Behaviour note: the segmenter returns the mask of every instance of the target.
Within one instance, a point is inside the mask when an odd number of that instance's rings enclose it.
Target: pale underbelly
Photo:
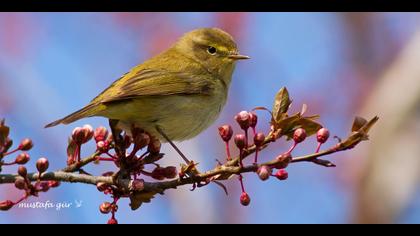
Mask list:
[[[119,126],[127,132],[133,124],[144,129],[151,134],[159,138],[160,140],[165,141],[161,135],[157,132],[155,127],[159,126],[171,140],[179,141],[193,138],[211,125],[218,117],[225,103],[225,99],[212,99],[211,96],[196,96],[192,95],[186,96],[173,95],[164,97],[151,97],[139,99],[128,102],[122,102],[108,107],[105,111],[98,115],[104,116],[108,118],[120,120]]]

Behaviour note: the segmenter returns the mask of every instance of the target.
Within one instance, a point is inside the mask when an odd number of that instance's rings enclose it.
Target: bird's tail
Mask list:
[[[79,110],[61,119],[55,121],[51,123],[46,125],[45,128],[47,128],[55,126],[61,124],[68,124],[76,121],[80,119],[94,115],[99,108],[98,104],[92,103],[94,104],[90,104]]]

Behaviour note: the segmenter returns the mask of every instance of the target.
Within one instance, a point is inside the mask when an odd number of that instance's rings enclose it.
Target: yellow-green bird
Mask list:
[[[46,125],[47,128],[61,124],[68,124],[85,117],[100,116],[114,120],[118,120],[118,127],[128,132],[133,125],[141,128],[162,141],[166,141],[162,133],[172,140],[178,141],[190,139],[201,133],[215,121],[219,115],[226,102],[236,61],[249,58],[248,56],[240,55],[236,44],[231,35],[217,28],[200,28],[185,34],[171,47],[164,52],[152,58],[133,68],[101,93],[83,108],[63,118]]]

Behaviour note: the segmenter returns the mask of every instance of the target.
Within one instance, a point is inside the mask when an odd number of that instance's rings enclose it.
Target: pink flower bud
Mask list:
[[[328,139],[330,135],[329,130],[326,128],[322,128],[318,130],[317,135],[317,141],[320,143],[325,143]]]
[[[13,144],[13,140],[11,140],[8,136],[5,141],[4,146],[3,152],[7,152],[12,146]],[[3,144],[0,144],[0,148],[1,146]]]
[[[130,136],[126,135],[125,134],[124,138],[123,142],[124,141],[125,148],[128,149],[131,145],[133,141],[133,140]]]
[[[260,179],[264,181],[268,179],[272,173],[272,169],[269,167],[264,165],[264,166],[259,167],[257,171],[257,173]]]
[[[101,213],[103,214],[107,214],[111,212],[112,208],[112,204],[109,202],[103,202],[100,206],[99,208]]]
[[[161,180],[165,179],[165,169],[160,167],[156,167],[153,171],[152,170],[151,177],[157,180]]]
[[[79,145],[83,144],[89,141],[93,137],[94,133],[92,126],[88,125],[84,125],[83,127],[77,127],[73,130],[72,135],[72,139]]]
[[[77,127],[73,129],[72,134],[72,138],[75,142],[75,143],[79,144],[83,143],[84,135],[83,133],[83,129],[81,127]]]
[[[114,218],[112,218],[108,220],[107,224],[114,225],[118,224],[118,221]]]
[[[92,139],[94,134],[94,131],[92,126],[87,124],[82,127],[84,134],[84,141],[83,139],[84,143],[85,143]]]
[[[244,149],[246,145],[246,142],[245,135],[241,134],[237,134],[236,136],[235,134],[234,141],[236,145],[239,149]]]
[[[249,205],[251,200],[249,196],[246,192],[243,192],[240,197],[240,202],[243,206],[247,206]]]
[[[251,128],[255,128],[257,124],[258,120],[258,117],[255,112],[250,112],[249,115],[250,116],[249,123],[250,121],[249,125]]]
[[[4,201],[1,201],[0,204],[0,210],[3,211],[7,211],[11,209],[14,205],[14,203],[12,201],[8,200]]]
[[[26,184],[25,180],[21,178],[18,178],[16,179],[14,184],[17,189],[21,190],[25,189],[26,185]]]
[[[20,153],[17,157],[16,156],[15,163],[18,164],[23,165],[27,163],[30,159],[29,154],[25,152]]]
[[[292,155],[289,153],[284,153],[286,154],[282,154],[276,157],[276,161],[278,161],[279,162],[272,167],[275,167],[277,169],[282,169],[286,168],[292,159]]]
[[[98,141],[96,147],[97,145],[97,150],[101,152],[107,152],[109,149],[109,145],[108,141]]]
[[[48,159],[44,158],[41,158],[37,160],[36,165],[37,170],[41,173],[45,172],[48,168],[49,167],[49,163]]]
[[[118,205],[116,204],[112,204],[111,207],[111,211],[116,212],[118,211]]]
[[[33,146],[33,143],[31,139],[26,138],[22,140],[18,147],[18,149],[22,151],[26,151],[30,150]]]
[[[49,187],[54,188],[59,187],[61,183],[59,181],[51,180],[49,181],[48,182]]]
[[[265,140],[265,136],[264,133],[257,133],[254,137],[254,144],[258,147],[262,146]]]
[[[227,142],[231,139],[233,134],[233,130],[231,126],[229,125],[224,125],[218,128],[219,132],[219,134],[223,140],[223,141]]]
[[[106,128],[102,126],[98,127],[97,127],[94,132],[94,138],[97,143],[100,141],[104,141],[106,140],[108,136],[108,132],[107,128]]]
[[[304,141],[305,140],[307,135],[305,130],[303,128],[299,128],[294,131],[293,139],[296,143],[300,143]]]
[[[141,149],[147,146],[150,142],[150,140],[151,140],[149,135],[145,133],[139,133],[134,136],[133,141],[137,148]]]
[[[103,182],[100,182],[96,184],[98,191],[103,192],[109,188],[109,185]]]
[[[131,184],[130,190],[135,191],[142,191],[144,188],[144,180],[142,179],[135,179],[137,180],[133,180]]]
[[[243,130],[247,130],[250,126],[250,116],[248,112],[246,111],[241,111],[234,117],[237,122],[239,125]]]
[[[161,143],[158,139],[154,138],[153,138],[149,144],[148,147],[148,151],[152,154],[159,154],[160,152],[161,147]]]
[[[18,169],[18,173],[20,176],[25,178],[27,175],[27,170],[25,166],[19,166]]]
[[[164,167],[163,173],[164,177],[170,179],[177,177],[177,171],[176,167],[172,166],[170,166],[165,168]]]
[[[275,174],[276,177],[280,180],[286,180],[288,177],[288,172],[284,169],[279,169]]]
[[[48,181],[43,181],[38,183],[37,184],[37,189],[42,192],[47,192],[50,188]]]

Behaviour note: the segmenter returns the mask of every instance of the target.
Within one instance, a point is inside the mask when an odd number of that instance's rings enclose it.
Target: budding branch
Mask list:
[[[244,167],[236,166],[239,160],[239,156],[222,165],[218,165],[213,169],[193,176],[166,181],[158,182],[145,182],[144,192],[155,192],[162,193],[167,189],[176,188],[179,186],[207,181],[218,176],[228,176],[236,174],[240,174],[250,172],[254,172],[261,166],[271,166],[280,164],[287,165],[289,161],[292,163],[306,161],[312,161],[319,157],[331,154],[343,149],[331,148],[324,151],[304,156],[297,157],[290,160],[284,159],[277,159],[265,163],[249,165]],[[99,183],[105,183],[111,185],[115,185],[122,189],[129,189],[131,179],[116,179],[111,176],[94,176],[81,173],[74,173],[80,171],[82,167],[96,160],[100,153],[96,152],[92,155],[83,159],[78,163],[69,166],[59,171],[52,172],[48,172],[41,174],[41,180],[52,180],[71,183],[82,183],[95,185]],[[0,174],[0,184],[14,183],[17,178],[23,178],[18,175],[8,174]],[[276,141],[279,137],[276,138],[272,135],[268,135],[264,142],[264,145],[259,148],[261,150],[265,149],[268,145],[268,143]],[[255,144],[244,152],[243,158],[248,157],[256,151]],[[29,173],[28,178],[32,181],[36,181],[40,178],[38,173]]]

